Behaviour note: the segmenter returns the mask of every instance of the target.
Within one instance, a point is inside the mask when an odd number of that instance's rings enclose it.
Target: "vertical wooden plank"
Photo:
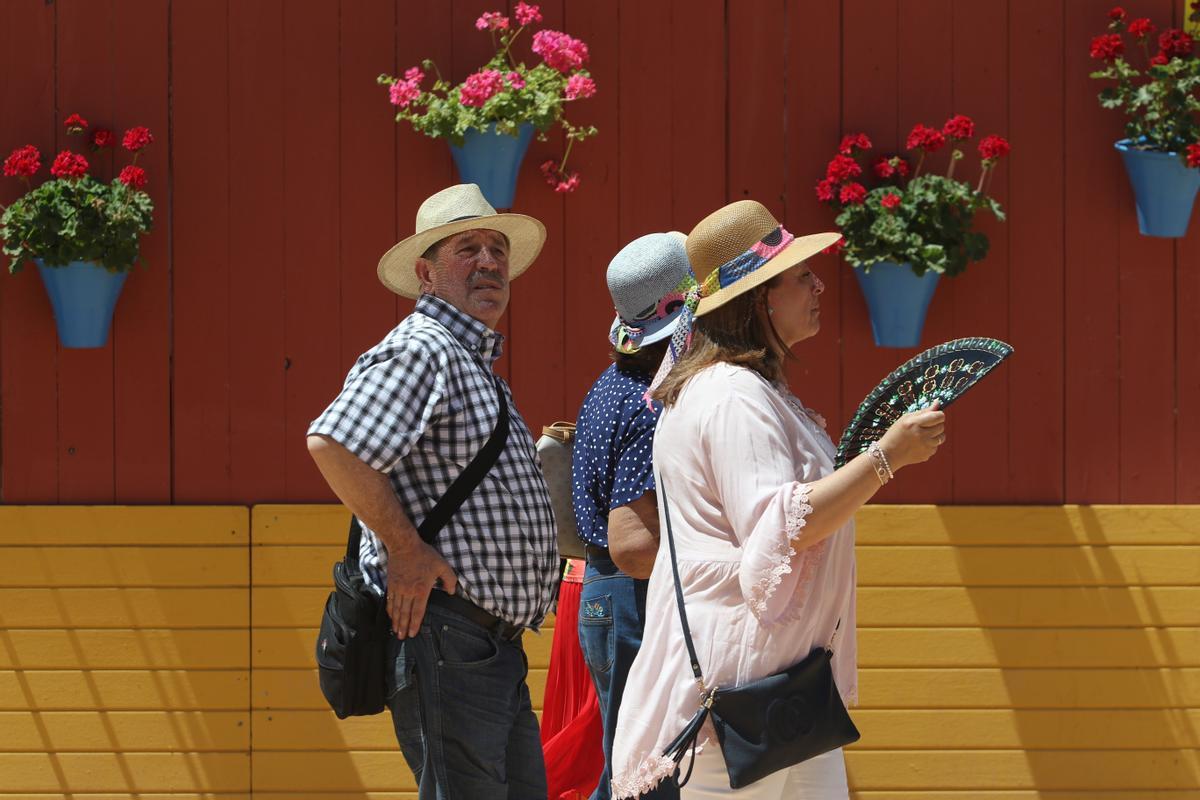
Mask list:
[[[343,117],[339,113],[339,7],[337,3],[314,2],[305,4],[289,3],[283,7],[284,45],[283,117],[284,121],[283,172],[284,253],[286,297],[285,329],[286,353],[283,460],[285,495],[289,500],[335,499],[307,453],[305,434],[309,423],[325,407],[345,370],[339,359],[338,305],[333,301],[340,293],[338,262],[340,183],[336,161],[326,167],[312,168],[314,154],[338,154]],[[359,120],[346,120],[346,134],[353,135]],[[389,47],[376,54],[385,59],[392,55]]]
[[[824,174],[825,165],[834,153],[841,136],[841,37],[837,34],[842,20],[839,0],[823,0],[802,5],[790,4],[786,10],[786,111],[786,226],[795,235],[836,230],[832,210],[820,204],[813,189]],[[854,280],[838,257],[820,254],[811,260],[811,266],[827,287],[820,299],[820,332],[794,349],[799,361],[789,363],[789,379],[794,390],[803,402],[826,417],[829,435],[836,440],[848,419],[841,419],[842,358],[839,311],[842,291],[858,291],[843,280]],[[825,32],[814,36],[813,30]]]
[[[649,76],[669,74],[671,67],[670,51],[661,45],[661,38],[671,23],[671,8],[665,3],[632,2],[626,0],[619,4],[620,43],[619,72],[621,77],[619,118],[620,150],[619,210],[620,218],[618,249],[643,234],[670,230],[672,223],[672,191],[674,161],[663,156],[672,151],[681,138],[691,135],[690,130],[676,130],[671,117],[663,112],[663,87]],[[610,260],[616,251],[606,254]]]
[[[1064,161],[1060,152],[1064,134],[1064,60],[1077,58],[1073,50],[1063,51],[1064,18],[1062,5],[1034,6],[1011,2],[1009,47],[1011,160],[1008,169],[1009,180],[1008,237],[1010,246],[1008,311],[1009,337],[1016,354],[1007,362],[1010,464],[1007,502],[1064,503],[1064,261]]]
[[[1120,386],[1118,376],[1119,256],[1123,227],[1122,194],[1130,191],[1112,143],[1122,136],[1123,116],[1118,112],[1102,109],[1095,98],[1102,85],[1087,76],[1097,65],[1086,55],[1089,38],[1102,31],[1105,19],[1094,3],[1067,0],[1063,41],[1067,44],[1064,115],[1065,119],[1065,306],[1065,465],[1067,502],[1119,502]]]
[[[291,134],[283,92],[289,70],[284,64],[284,6],[280,0],[231,4],[229,21],[230,241],[231,253],[239,266],[230,296],[230,408],[231,470],[235,499],[246,502],[285,498],[285,372],[287,365],[285,343],[285,308],[289,288],[288,273],[303,274],[305,267],[291,260],[296,254],[288,250],[286,218],[294,211],[284,190],[285,176],[284,141],[308,134],[307,126]],[[310,167],[320,150],[315,147],[295,178],[318,182],[322,177]],[[329,201],[299,189],[298,199],[315,204]],[[322,112],[319,104],[304,103],[301,109],[318,118]]]
[[[416,133],[407,122],[398,123],[396,160],[397,190],[397,240],[405,238],[414,232],[416,212],[424,198],[458,181],[447,142]],[[395,73],[403,73],[407,68],[420,65],[424,59],[431,59],[444,77],[450,80],[461,80],[467,73],[454,77],[452,56],[457,29],[451,29],[454,18],[452,4],[433,0],[417,2],[397,2],[396,57]],[[413,301],[396,296],[396,320],[407,315],[413,307]],[[379,87],[380,102],[387,103],[387,91]],[[426,87],[437,72],[427,70]],[[421,25],[405,24],[408,19],[420,19]],[[474,32],[473,19],[468,24],[469,32]],[[386,331],[380,331],[375,341],[382,338]]]
[[[952,42],[971,44],[953,48],[953,113],[967,114],[976,122],[976,138],[962,148],[965,158],[957,164],[956,176],[974,183],[981,171],[977,143],[986,135],[1009,136],[1008,53],[1008,4],[954,4],[952,11]],[[1003,503],[1009,496],[1009,417],[1008,370],[1002,369],[978,386],[966,401],[954,406],[954,455],[953,501],[957,503]],[[987,259],[970,265],[966,272],[953,280],[954,298],[952,336],[987,336],[1008,340],[1009,321],[1009,226],[983,211],[976,218],[976,227],[991,240]],[[1009,208],[1009,160],[1000,161],[988,182],[987,193]]]
[[[898,117],[897,144],[902,147],[909,131],[917,122],[939,128],[951,115],[953,108],[952,63],[946,52],[946,43],[952,41],[952,3],[948,0],[938,0],[917,5],[906,4],[898,17],[897,40],[903,43],[898,52]],[[906,470],[903,477],[877,496],[883,501],[948,503],[953,499],[955,428],[952,416],[948,427],[949,441],[934,459]],[[925,347],[953,338],[954,280],[942,278],[930,306],[920,346],[912,349],[875,348],[877,353],[886,354],[877,364],[882,368],[864,382],[868,390],[890,370]],[[949,149],[944,148],[924,160],[923,172],[945,171],[949,162]],[[865,392],[851,399],[858,403]]]
[[[343,121],[340,139],[340,309],[341,331],[337,381],[325,388],[325,402],[331,401],[341,386],[342,378],[358,356],[378,342],[394,323],[396,305],[392,294],[378,280],[375,269],[380,256],[398,240],[396,213],[397,176],[395,168],[397,131],[385,90],[375,84],[375,77],[395,67],[396,8],[392,0],[350,0],[341,6],[340,86],[339,91],[340,116]]]
[[[564,371],[564,415],[574,421],[586,393],[600,372],[607,367],[610,348],[607,337],[614,313],[605,277],[609,260],[620,248],[619,221],[621,120],[619,110],[623,88],[619,73],[620,33],[620,8],[615,4],[578,3],[568,6],[566,19],[573,35],[588,43],[592,59],[589,69],[598,86],[597,94],[572,112],[577,124],[593,124],[600,130],[597,136],[589,140],[571,157],[581,172],[581,187],[566,203],[564,217],[565,256],[563,341],[566,360]]]
[[[588,176],[581,174],[581,186],[571,195],[557,194],[546,184],[537,166],[550,158],[561,159],[566,143],[558,128],[551,128],[546,142],[532,141],[521,170],[513,210],[540,219],[547,228],[547,241],[538,259],[530,270],[512,285],[509,312],[509,348],[511,383],[517,407],[536,437],[543,425],[565,418],[567,413],[564,393],[566,353],[562,334],[566,318],[564,306],[565,239],[565,205],[573,202],[580,193],[588,191]],[[567,25],[562,0],[540,3],[543,20],[538,29],[560,30],[578,36]],[[517,58],[531,67],[541,60],[530,49],[532,37],[528,31],[514,48]],[[578,109],[593,102],[592,98],[565,104],[569,120]],[[573,149],[567,170],[578,170]],[[579,147],[580,152],[592,143],[588,140]]]
[[[726,45],[725,4],[720,0],[673,0],[671,7],[670,109],[673,144],[671,149],[672,228],[687,234],[698,221],[727,203],[726,166],[728,159],[726,140],[728,131],[726,110],[721,100],[730,90],[726,66],[729,61]]]
[[[1175,416],[1177,425],[1177,442],[1175,450],[1175,486],[1177,503],[1200,503],[1200,470],[1195,469],[1194,458],[1196,453],[1200,453],[1200,315],[1195,312],[1200,306],[1200,239],[1194,236],[1180,240],[1177,246],[1176,279],[1176,360],[1174,365],[1177,383]]]
[[[113,340],[111,336],[103,349],[59,349],[59,429],[60,433],[59,492],[61,502],[106,503],[114,502],[114,421]],[[114,89],[113,83],[116,42],[113,29],[113,0],[65,0],[59,4],[58,19],[57,107],[60,115],[56,151],[67,150],[90,156],[85,136],[67,136],[60,122],[73,112],[90,119],[110,119],[112,114]],[[115,314],[124,318],[126,307],[118,301]],[[89,171],[104,181],[109,176],[94,169]]]
[[[228,91],[228,7],[208,0],[176,0],[171,5],[172,113],[171,128],[172,170],[171,204],[173,293],[173,428],[174,498],[176,502],[228,502],[233,495],[230,471],[229,392],[230,293],[237,284],[232,273],[229,208],[231,190]]]
[[[148,269],[138,269],[127,280],[121,300],[123,312],[114,322],[115,430],[114,478],[117,503],[169,503],[171,498],[170,269],[168,243],[170,239],[170,146],[168,108],[168,12],[166,4],[150,0],[117,3],[113,9],[115,30],[142,44],[137,48],[117,47],[114,51],[115,85],[111,125],[119,135],[130,126],[146,125],[157,140],[140,155],[138,163],[148,171],[148,190],[156,204],[153,231],[141,240],[141,257]],[[117,157],[117,170],[130,160],[124,150]]]
[[[1120,503],[1170,503],[1175,502],[1175,374],[1164,366],[1175,363],[1175,304],[1169,300],[1175,292],[1175,251],[1172,240],[1139,235],[1131,188],[1125,186],[1119,194],[1122,206],[1120,236],[1118,292],[1119,306],[1120,429]],[[1125,6],[1131,17],[1148,17],[1165,27],[1171,23],[1173,7],[1179,5],[1171,0],[1134,0]],[[1134,55],[1134,63],[1141,63],[1141,55]],[[1118,160],[1110,149],[1109,160]]]
[[[784,217],[785,141],[785,52],[783,46],[763,46],[767,42],[777,42],[785,17],[785,4],[780,0],[753,0],[729,5],[728,12],[729,52],[728,67],[729,148],[728,153],[728,201],[752,199],[764,204],[778,218]]]
[[[0,448],[0,500],[6,503],[58,503],[57,336],[52,311],[35,266],[28,263],[18,275],[0,275]],[[44,180],[55,153],[56,114],[53,58],[46,57],[54,48],[56,4],[0,4],[0,29],[4,44],[5,63],[0,72],[0,104],[8,111],[0,116],[0,156],[6,157],[12,150],[30,143],[37,147],[43,156],[43,171],[33,180]],[[4,178],[0,180],[0,203],[8,204],[27,190],[18,179]],[[7,271],[7,256],[2,261]]]
[[[907,109],[900,118],[899,11],[897,2],[872,3],[861,0],[847,0],[843,6],[842,51],[842,133],[866,132],[875,146],[874,155],[900,153],[904,137],[917,111]],[[839,318],[841,323],[842,355],[841,420],[848,421],[861,401],[875,384],[906,357],[908,351],[877,348],[873,340],[866,305],[851,266],[841,261]],[[877,503],[914,499],[913,490],[904,485],[916,483],[919,491],[921,480],[896,481],[876,496]],[[836,140],[827,145],[820,163],[827,162],[837,145]],[[923,40],[919,43],[905,42],[905,51],[927,46]],[[830,435],[837,441],[838,430],[834,429]]]

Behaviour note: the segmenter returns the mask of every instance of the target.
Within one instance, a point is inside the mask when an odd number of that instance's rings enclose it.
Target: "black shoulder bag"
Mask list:
[[[385,708],[386,656],[390,627],[384,599],[366,585],[360,566],[359,551],[362,529],[356,517],[351,518],[346,556],[333,567],[334,589],[327,599],[317,639],[316,654],[321,691],[338,718],[379,713]],[[490,438],[456,479],[418,527],[418,533],[426,543],[432,544],[440,531],[453,516],[498,460],[509,435],[509,410],[501,381],[494,377],[499,414]]]
[[[741,686],[711,689],[705,686],[686,615],[667,498],[660,478],[658,485],[664,508],[678,610],[693,673],[702,695],[701,708],[663,754],[675,762],[674,780],[681,787],[689,780],[694,759],[695,739],[710,712],[733,790],[744,787],[773,773],[858,740],[860,736],[846,710],[836,686],[831,667],[832,643],[816,650],[792,667]],[[680,764],[689,748],[693,755],[686,775],[680,776]]]

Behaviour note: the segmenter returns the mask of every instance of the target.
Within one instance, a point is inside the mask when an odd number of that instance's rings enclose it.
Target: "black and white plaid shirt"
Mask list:
[[[439,298],[423,294],[413,312],[372,349],[360,356],[348,375],[341,393],[311,425],[308,433],[330,436],[376,470],[388,475],[404,511],[416,527],[490,437],[498,415],[492,365],[501,352],[502,336]],[[502,382],[510,408],[510,435],[497,463],[436,538],[434,545],[458,576],[459,593],[500,618],[517,625],[537,627],[551,607],[556,593],[558,562],[555,527],[549,496],[537,459],[533,437],[514,406],[509,386]],[[365,578],[382,594],[386,586],[387,553],[376,536],[364,526],[360,557]]]

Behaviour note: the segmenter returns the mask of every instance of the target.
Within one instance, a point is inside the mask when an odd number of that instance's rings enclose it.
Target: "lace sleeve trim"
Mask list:
[[[774,563],[769,572],[758,581],[751,591],[749,599],[749,607],[756,616],[761,617],[767,615],[767,604],[777,589],[784,575],[792,572],[792,560],[797,554],[792,545],[806,523],[806,518],[814,510],[809,503],[810,486],[804,483],[796,483],[788,502],[785,519],[784,536],[780,538],[772,558]],[[803,557],[801,579],[811,581],[813,569],[807,563],[814,560],[813,553],[806,552]],[[808,550],[823,549],[822,544]]]
[[[623,779],[613,778],[611,786],[612,796],[618,800],[626,798],[636,798],[651,791],[658,786],[661,781],[672,774],[676,766],[673,760],[664,756],[651,756],[642,761],[631,775]]]

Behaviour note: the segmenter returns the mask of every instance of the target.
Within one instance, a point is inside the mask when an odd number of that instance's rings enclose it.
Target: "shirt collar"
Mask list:
[[[489,328],[483,323],[458,309],[448,302],[431,294],[422,294],[417,301],[415,311],[431,318],[443,326],[465,347],[470,351],[478,353],[486,363],[493,363],[502,355],[503,335]]]

